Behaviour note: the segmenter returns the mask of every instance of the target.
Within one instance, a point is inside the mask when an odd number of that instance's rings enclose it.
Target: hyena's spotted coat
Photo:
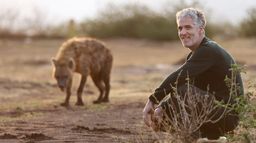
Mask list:
[[[104,44],[98,40],[90,38],[73,38],[63,43],[58,52],[55,58],[52,59],[53,64],[54,66],[53,75],[56,79],[59,87],[62,91],[66,90],[66,97],[65,102],[60,105],[65,106],[69,106],[69,99],[71,94],[72,78],[74,72],[81,73],[81,79],[79,87],[77,91],[77,100],[76,105],[83,105],[82,97],[81,97],[88,75],[90,75],[93,81],[99,90],[100,94],[97,100],[94,101],[94,103],[109,102],[110,80],[110,75],[112,66],[113,58],[110,49],[106,48]]]

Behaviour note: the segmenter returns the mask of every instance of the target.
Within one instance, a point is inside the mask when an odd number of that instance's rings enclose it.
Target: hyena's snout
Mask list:
[[[66,84],[67,80],[65,79],[58,79],[57,81],[58,87],[62,90],[60,91],[64,91],[66,88]]]
[[[62,92],[63,91],[65,90],[65,87],[62,85],[58,85]]]

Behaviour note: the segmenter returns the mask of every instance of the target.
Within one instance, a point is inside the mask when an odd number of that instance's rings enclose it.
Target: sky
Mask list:
[[[144,4],[150,8],[157,11],[161,11],[164,5],[168,3],[171,4],[176,2],[179,0],[0,0],[0,9],[9,9],[19,11],[19,14],[25,17],[29,17],[33,15],[36,11],[41,12],[45,19],[52,22],[60,22],[72,19],[79,21],[86,19],[95,17],[100,10],[110,3],[114,3],[116,5],[120,5],[129,3],[136,4]],[[200,3],[203,4],[204,8],[207,9],[206,14],[209,13],[211,19],[216,22],[225,20],[235,24],[242,20],[247,15],[247,9],[254,7],[256,8],[256,0],[199,0]],[[183,0],[188,3],[190,3],[194,0]]]

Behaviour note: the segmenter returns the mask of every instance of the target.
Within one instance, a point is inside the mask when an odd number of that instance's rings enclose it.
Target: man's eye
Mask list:
[[[185,29],[188,30],[192,28],[191,26],[185,26]]]

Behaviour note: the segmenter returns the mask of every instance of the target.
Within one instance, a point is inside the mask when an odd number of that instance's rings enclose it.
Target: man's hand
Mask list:
[[[151,127],[153,114],[154,114],[154,105],[152,101],[148,100],[143,110],[143,119],[145,124],[149,127]]]
[[[160,106],[158,107],[154,110],[154,113],[152,119],[153,122],[152,122],[151,126],[154,131],[159,131],[160,130],[160,126],[163,120],[163,108]]]

